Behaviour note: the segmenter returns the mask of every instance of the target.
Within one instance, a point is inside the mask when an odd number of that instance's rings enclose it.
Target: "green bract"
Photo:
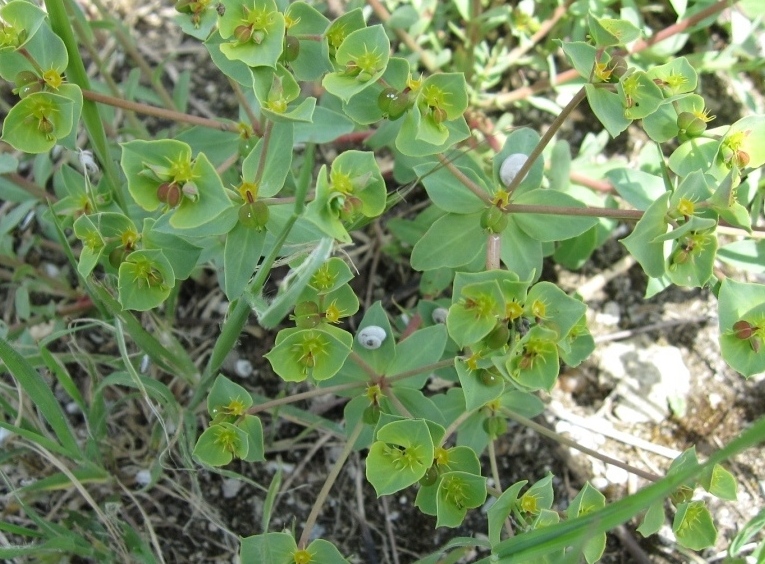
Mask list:
[[[366,464],[366,472],[367,478],[379,496],[397,492],[415,483],[424,476],[433,461],[434,445],[426,422],[422,420],[403,420],[389,423],[377,430],[377,441],[371,446]]]
[[[241,61],[251,67],[265,66],[274,68],[282,52],[285,29],[284,15],[280,13],[274,0],[224,0],[225,14],[219,18],[219,29],[221,37],[228,41],[220,45],[221,52],[230,60]]]
[[[123,144],[122,166],[126,173],[130,193],[138,204],[147,211],[153,211],[162,207],[164,211],[174,208],[158,198],[159,187],[168,183],[175,186],[180,193],[177,208],[171,212],[170,223],[173,227],[180,229],[191,229],[213,220],[232,205],[224,190],[220,179],[215,169],[203,153],[192,159],[191,149],[187,144],[173,140],[144,141],[135,140]]]
[[[386,69],[390,54],[390,43],[381,24],[352,31],[345,36],[337,49],[334,57],[339,69],[326,75],[321,83],[329,92],[347,102],[355,95],[367,88],[381,77]],[[328,33],[330,44],[334,45],[332,33],[338,33],[331,27]]]

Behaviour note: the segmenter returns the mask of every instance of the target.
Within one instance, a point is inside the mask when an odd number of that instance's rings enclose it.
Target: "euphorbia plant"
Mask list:
[[[270,530],[241,539],[242,561],[311,563],[347,561],[325,540],[308,540],[330,487],[353,450],[366,450],[366,477],[379,496],[417,487],[416,506],[436,519],[436,526],[455,527],[492,495],[487,541],[474,541],[497,558],[578,553],[591,563],[603,554],[606,530],[645,511],[641,533],[654,534],[665,520],[663,500],[669,496],[677,511],[672,527],[682,545],[699,550],[714,543],[714,527],[705,503],[692,497],[697,484],[720,498],[735,499],[735,481],[718,462],[757,441],[762,422],[704,465],[689,450],[669,469],[667,476],[628,503],[606,505],[604,496],[586,483],[563,515],[553,510],[551,475],[525,489],[526,479],[504,488],[489,486],[479,460],[514,420],[526,423],[545,409],[536,393],[554,388],[562,365],[578,366],[594,351],[583,300],[540,278],[545,257],[579,267],[608,236],[617,219],[638,221],[623,243],[650,278],[650,294],[672,285],[712,288],[719,295],[721,348],[724,360],[747,377],[765,369],[761,348],[765,335],[765,292],[760,285],[720,279],[714,261],[727,258],[715,232],[721,222],[749,233],[761,214],[754,171],[765,162],[765,116],[748,116],[731,125],[712,128],[693,64],[681,56],[659,66],[630,56],[641,30],[627,20],[589,14],[585,40],[559,42],[582,85],[542,137],[531,128],[515,127],[490,160],[481,161],[460,145],[472,137],[466,114],[478,94],[462,72],[421,73],[411,59],[392,53],[389,26],[367,24],[359,8],[331,21],[309,3],[266,0],[225,0],[221,3],[182,0],[175,4],[182,29],[205,44],[213,61],[241,94],[243,122],[204,122],[219,129],[213,150],[200,129],[185,130],[175,139],[132,139],[118,145],[123,181],[111,174],[92,187],[89,178],[65,164],[53,175],[62,197],[51,211],[63,245],[70,227],[82,245],[76,270],[100,307],[130,324],[159,366],[184,367],[195,389],[189,412],[206,398],[210,423],[199,436],[193,420],[185,428],[197,463],[209,467],[266,459],[261,411],[328,392],[349,398],[344,409],[346,443],[300,535]],[[20,97],[3,124],[3,140],[26,153],[45,153],[58,143],[73,150],[86,84],[65,72],[81,55],[49,26],[68,29],[58,0],[50,0],[54,21],[24,0],[14,0],[1,8],[0,74]],[[390,220],[390,230],[411,247],[410,266],[421,273],[422,300],[404,318],[391,315],[379,300],[365,309],[356,324],[345,324],[361,310],[352,268],[337,248],[354,243],[354,234],[402,200],[381,170],[378,156],[383,149],[394,157],[393,181],[422,183],[430,203],[416,218]],[[567,144],[547,145],[578,104],[585,100],[612,137],[637,122],[666,155],[658,175],[616,167],[606,174],[619,196],[636,209],[619,209],[613,196],[601,196],[568,182],[571,154]],[[213,267],[231,307],[201,375],[178,345],[169,364],[165,344],[145,332],[127,310],[171,309],[180,283],[201,266]],[[263,328],[281,327],[265,359],[284,383],[306,382],[310,391],[258,402],[252,391],[218,373],[253,310]],[[316,146],[367,126],[369,150],[346,150],[314,169]],[[272,297],[263,290],[279,258],[291,268]],[[430,392],[425,384],[434,373],[447,383],[448,392]],[[514,526],[517,536],[502,539],[502,526]],[[98,130],[88,125],[95,146],[100,144]]]

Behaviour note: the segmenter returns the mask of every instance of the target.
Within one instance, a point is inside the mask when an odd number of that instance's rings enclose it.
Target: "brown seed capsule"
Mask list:
[[[157,189],[157,198],[171,208],[175,208],[180,202],[182,195],[181,188],[175,183],[166,182],[159,185]]]
[[[753,334],[756,329],[748,322],[744,320],[738,320],[733,326],[734,333],[737,338],[743,340],[749,339]]]

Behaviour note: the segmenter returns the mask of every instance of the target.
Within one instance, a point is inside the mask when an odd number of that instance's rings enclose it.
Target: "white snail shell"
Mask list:
[[[528,159],[528,156],[522,153],[515,153],[507,156],[502,163],[500,168],[499,175],[502,182],[505,186],[509,186],[513,181],[521,169]]]
[[[441,307],[437,307],[439,308],[434,309],[431,315],[433,322],[437,324],[442,324],[446,323],[446,321],[448,314],[448,309]]]
[[[359,331],[356,337],[359,343],[365,348],[371,350],[378,349],[386,338],[387,336],[386,332],[382,327],[376,326],[367,326]]]

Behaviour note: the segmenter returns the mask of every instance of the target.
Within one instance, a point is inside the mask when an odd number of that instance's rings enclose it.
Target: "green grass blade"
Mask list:
[[[649,507],[653,502],[665,498],[681,484],[698,475],[705,469],[713,466],[765,440],[765,418],[761,418],[738,438],[730,442],[727,446],[713,454],[705,464],[690,468],[683,472],[666,477],[645,488],[638,493],[613,503],[594,513],[507,539],[495,547],[495,555],[500,557],[499,562],[531,561],[554,551],[577,544],[581,538],[607,531],[627,521]],[[488,558],[479,562],[486,564],[498,561]]]
[[[127,209],[119,173],[115,163],[110,154],[108,143],[101,117],[95,102],[85,99],[83,102],[82,119],[94,150],[112,186],[115,199],[123,210]],[[45,0],[45,6],[48,13],[53,31],[63,40],[67,50],[69,62],[67,69],[67,77],[69,81],[77,85],[82,89],[90,89],[90,83],[64,4],[64,0]]]
[[[73,432],[70,427],[66,416],[58,401],[40,374],[18,353],[12,347],[5,339],[0,338],[0,358],[26,394],[50,425],[61,444],[66,450],[69,457],[79,460],[83,455]]]

